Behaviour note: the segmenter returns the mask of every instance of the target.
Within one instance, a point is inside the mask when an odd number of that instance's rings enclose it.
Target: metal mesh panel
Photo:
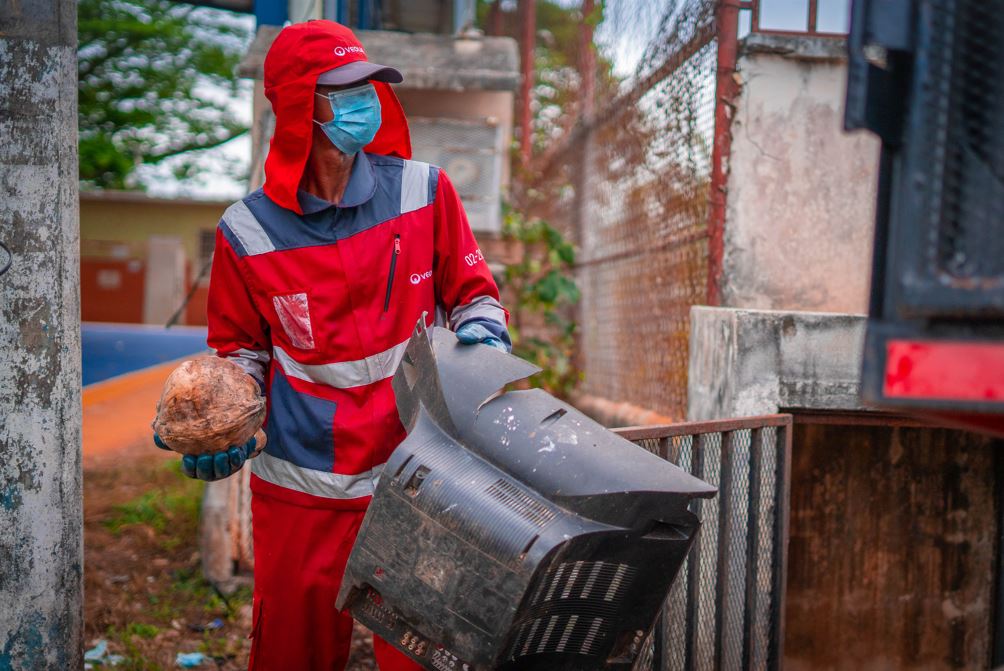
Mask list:
[[[582,294],[580,306],[580,367],[584,376],[581,392],[629,402],[676,418],[685,415],[690,307],[707,299],[709,190],[715,117],[715,80],[717,48],[713,27],[714,3],[707,0],[685,0],[673,3],[634,78],[635,85],[575,138],[571,149],[540,178],[539,190],[550,195],[540,214],[572,234],[581,247],[577,275]]]
[[[719,535],[715,533],[719,526],[719,511],[721,498],[717,496],[711,500],[695,501],[692,505],[701,520],[702,525],[692,556],[697,558],[693,572],[688,573],[687,579],[692,588],[688,591],[688,610],[696,611],[696,621],[692,632],[693,644],[693,663],[690,668],[716,670],[715,658],[716,594],[719,577],[717,570]],[[704,463],[693,470],[694,474],[715,486],[720,485],[720,474],[721,434],[716,433],[703,436],[699,451],[704,454],[699,461]]]
[[[761,669],[778,667],[782,622],[780,591],[784,574],[783,538],[786,512],[786,482],[782,475],[787,458],[788,422],[751,418],[727,423],[714,422],[665,426],[665,436],[649,429],[644,436],[625,435],[653,453],[664,455],[683,469],[720,488],[714,499],[692,501],[692,510],[702,520],[702,528],[670,592],[661,615],[634,667],[638,671]]]
[[[720,615],[719,634],[721,638],[722,656],[721,668],[741,668],[743,647],[743,625],[745,614],[744,604],[746,597],[744,586],[746,565],[751,559],[746,545],[749,520],[749,507],[750,479],[749,460],[752,431],[740,431],[730,434],[728,457],[732,474],[729,491],[729,525],[718,525],[727,550],[719,553],[719,574],[724,576],[728,586],[718,600],[722,607]]]
[[[1000,41],[1004,36],[1004,19],[999,5],[978,0],[942,0],[932,3],[932,42],[930,71],[939,73],[937,90],[931,90],[928,102],[933,107],[925,135],[932,140],[930,149],[933,155],[925,164],[931,170],[930,207],[932,234],[929,238],[937,250],[930,258],[938,260],[936,271],[961,279],[1004,279],[1004,237],[999,234],[999,223],[1004,217],[1004,83],[994,73]]]
[[[759,597],[747,604],[748,616],[755,622],[770,622],[771,610],[781,606],[772,603],[770,598],[758,598],[763,595],[770,595],[774,587],[774,567],[762,558],[775,557],[778,550],[774,548],[777,531],[775,519],[784,512],[777,510],[778,496],[763,496],[764,492],[778,492],[779,450],[767,447],[779,444],[778,427],[765,427],[761,433],[760,465],[750,481],[752,486],[756,487],[757,495],[752,499],[761,501],[757,523],[753,526],[751,535],[755,544],[752,549],[759,561],[753,562],[752,573],[754,594]],[[771,631],[769,627],[753,627],[749,643],[748,666],[755,669],[766,668],[770,659]]]

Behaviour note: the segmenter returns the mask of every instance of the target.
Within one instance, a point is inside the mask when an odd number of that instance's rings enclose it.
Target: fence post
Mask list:
[[[520,155],[522,167],[525,171],[529,167],[532,151],[532,122],[531,99],[535,75],[534,59],[536,30],[536,0],[520,0],[519,5],[521,27],[520,32],[520,50],[522,78],[519,101],[520,109]]]
[[[715,107],[715,123],[709,196],[710,200],[708,228],[708,270],[707,305],[720,305],[721,297],[721,281],[724,247],[724,230],[726,214],[728,167],[731,150],[731,123],[735,100],[740,90],[735,77],[738,48],[738,30],[739,0],[718,0],[715,18],[717,41],[717,69]]]

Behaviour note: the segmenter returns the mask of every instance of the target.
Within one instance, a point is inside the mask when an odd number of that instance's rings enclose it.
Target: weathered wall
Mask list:
[[[867,134],[844,134],[842,126],[846,73],[844,40],[819,38],[752,35],[745,40],[738,66],[742,83],[734,114],[724,247],[722,305],[745,308],[863,313],[867,311],[879,141]]]
[[[144,255],[147,241],[151,235],[176,237],[181,240],[190,263],[197,266],[199,259],[199,243],[201,230],[214,231],[224,211],[231,202],[215,201],[200,201],[151,198],[141,194],[96,194],[82,193],[80,199],[80,226],[81,252],[83,256],[104,256],[108,254],[110,243],[129,243],[130,252],[140,256]]]
[[[214,234],[217,223],[230,202],[156,198],[133,192],[85,192],[80,195],[81,309],[84,321],[142,322],[163,324],[174,313],[201,269],[202,260],[200,246],[203,233]],[[184,265],[179,276],[183,284],[180,295],[172,288],[165,304],[155,310],[143,299],[147,288],[143,277],[148,274],[148,247],[150,239],[157,235],[179,240],[184,250]],[[204,325],[206,321],[205,308],[208,286],[208,274],[193,295],[179,323]]]
[[[865,318],[853,315],[818,313],[792,313],[724,308],[694,307],[691,312],[688,394],[688,418],[693,421],[776,413],[781,408],[854,411],[863,410],[858,394],[864,334]]]
[[[78,226],[76,128],[76,4],[70,0],[0,3],[0,237],[13,251],[13,266],[0,279],[0,670],[50,669],[57,671],[82,668],[82,531],[80,451],[80,358],[78,280]]]
[[[996,501],[1004,481],[1001,477],[1003,443],[971,433],[941,429],[876,426],[827,426],[796,424],[793,439],[785,668],[791,671],[815,670],[854,671],[887,669],[934,670],[990,668],[995,572],[999,572],[998,546],[1001,530]]]

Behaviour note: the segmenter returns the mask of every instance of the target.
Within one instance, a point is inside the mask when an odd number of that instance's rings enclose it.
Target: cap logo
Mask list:
[[[339,57],[345,56],[348,53],[359,53],[365,56],[365,52],[362,48],[355,46],[344,47],[338,46],[333,49],[334,54]]]

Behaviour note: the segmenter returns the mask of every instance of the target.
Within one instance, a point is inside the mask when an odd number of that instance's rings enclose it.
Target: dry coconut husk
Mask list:
[[[261,429],[266,411],[266,404],[254,379],[233,362],[215,356],[203,356],[183,362],[167,379],[159,402],[153,428],[167,446],[181,454],[200,454],[224,450],[231,446],[242,446],[254,435],[256,439],[256,452],[265,446],[265,435]]]

